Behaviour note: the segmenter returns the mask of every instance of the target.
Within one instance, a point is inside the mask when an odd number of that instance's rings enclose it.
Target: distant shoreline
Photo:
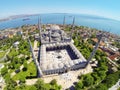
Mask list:
[[[35,16],[45,14],[65,14],[63,15],[71,14],[82,15],[86,16],[86,15],[95,17],[99,18],[98,17],[100,18],[112,20],[119,21],[119,20],[114,19],[106,17],[99,16],[95,15],[87,14],[83,14],[69,13],[44,13],[40,14],[25,14],[15,15],[9,16],[5,18],[0,19],[0,22],[2,22],[15,19],[20,18],[28,17],[31,16]]]
[[[25,18],[30,16],[34,16],[38,14],[33,14],[29,15],[25,14],[26,15],[16,15],[10,16],[6,18],[0,19],[0,22],[2,22],[15,19],[22,18],[24,18],[25,16]]]
[[[10,18],[8,19],[6,19],[0,22],[0,30],[12,28],[15,28],[20,27],[24,25],[33,25],[38,23],[38,18],[42,17],[41,18],[42,20],[42,24],[63,24],[63,20],[64,16],[66,17],[66,21],[65,24],[72,24],[72,20],[74,16],[76,18],[75,21],[75,25],[82,26],[87,26],[87,27],[99,29],[105,31],[109,31],[114,34],[120,35],[120,31],[119,33],[120,28],[119,25],[120,25],[120,21],[115,20],[107,18],[96,16],[82,14],[62,13],[49,13],[47,14],[38,14],[24,15],[20,15],[10,16]],[[29,18],[29,20],[26,19]],[[73,17],[70,17],[71,16]]]

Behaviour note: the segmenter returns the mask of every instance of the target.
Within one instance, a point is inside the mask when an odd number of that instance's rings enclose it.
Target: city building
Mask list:
[[[41,30],[40,28],[40,39],[41,43],[40,50],[39,59],[38,59],[40,70],[41,68],[42,73],[38,73],[42,75],[38,75],[41,76],[55,74],[59,74],[67,72],[73,70],[77,70],[82,68],[86,68],[85,67],[87,63],[87,61],[84,57],[78,50],[74,45],[72,41],[72,35],[68,35],[62,30],[61,30],[59,26],[55,25],[51,25],[50,28],[45,29],[47,30]]]

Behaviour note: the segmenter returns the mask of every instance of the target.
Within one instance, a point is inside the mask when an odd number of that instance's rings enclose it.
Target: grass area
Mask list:
[[[18,86],[17,85],[16,90],[37,90],[37,88],[33,85],[26,85],[24,86],[20,87],[22,86]]]
[[[19,52],[14,48],[12,48],[8,54],[10,56],[17,56]]]
[[[10,44],[7,43],[6,45],[2,45],[0,46],[0,50],[6,51],[7,50],[10,48]]]
[[[37,73],[36,70],[37,72],[36,67],[34,63],[35,62],[31,62],[31,63],[27,65],[27,71],[22,71],[22,70],[14,76],[13,75],[13,80],[19,80],[21,77],[26,78],[28,76],[36,76]]]
[[[0,52],[0,58],[2,58],[5,54],[7,52]]]
[[[116,90],[120,90],[120,86],[119,88]]]
[[[11,73],[15,71],[16,70],[10,69],[9,73],[11,74]]]

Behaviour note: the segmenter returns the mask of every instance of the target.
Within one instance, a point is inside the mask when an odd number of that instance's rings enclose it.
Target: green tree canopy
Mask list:
[[[1,75],[3,76],[8,73],[8,69],[5,67],[4,66],[1,70]]]
[[[75,90],[79,90],[83,88],[83,84],[81,80],[76,84],[75,89]]]
[[[83,79],[84,86],[88,86],[87,87],[91,85],[93,85],[94,79],[89,73],[87,76],[86,74],[83,78]]]
[[[107,86],[105,85],[107,84],[99,84],[96,88],[96,90],[108,90]]]

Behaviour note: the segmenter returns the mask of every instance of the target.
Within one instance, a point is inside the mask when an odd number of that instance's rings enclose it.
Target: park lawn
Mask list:
[[[8,56],[17,56],[19,52],[14,48],[12,48],[8,54]]]
[[[22,71],[22,70],[14,76],[13,75],[13,80],[19,80],[22,76],[22,78],[26,78],[28,76],[36,76],[37,74],[36,66],[35,66],[34,62],[32,62],[28,64],[27,67],[27,71]]]
[[[11,47],[9,46],[11,45],[8,44],[0,46],[0,50],[6,51],[7,50]]]
[[[6,52],[4,51],[2,52],[0,52],[0,58],[3,58]]]
[[[24,85],[26,86],[22,88],[24,88],[24,90],[33,90],[37,90],[37,87],[36,89],[34,85]],[[23,89],[21,89],[19,85],[18,87],[17,85],[16,90],[23,90]]]
[[[10,74],[16,70],[14,69],[9,69],[8,72]]]

